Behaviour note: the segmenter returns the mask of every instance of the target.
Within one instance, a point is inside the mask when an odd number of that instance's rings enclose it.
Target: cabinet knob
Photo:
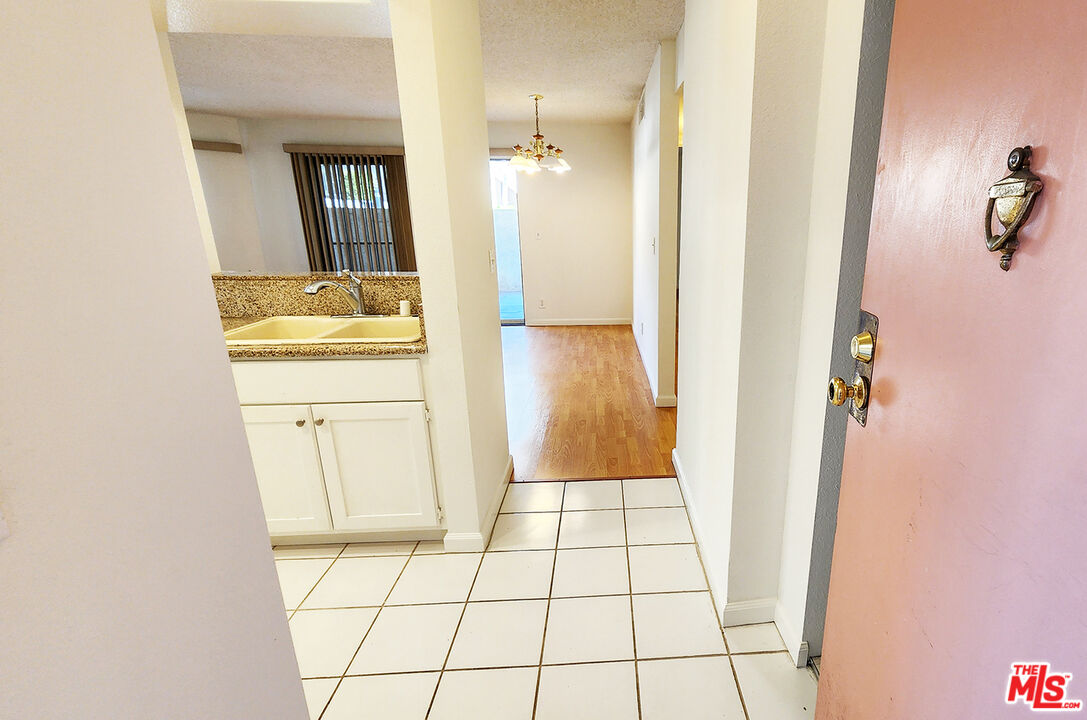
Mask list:
[[[300,419],[295,422],[297,427],[302,427],[306,424],[304,419]]]
[[[320,426],[324,424],[325,420],[324,418],[320,418],[315,420],[315,424],[316,426]]]

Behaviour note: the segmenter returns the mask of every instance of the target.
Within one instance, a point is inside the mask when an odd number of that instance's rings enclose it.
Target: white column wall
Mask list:
[[[442,501],[447,517],[446,549],[483,550],[512,468],[506,426],[496,275],[489,262],[493,241],[488,165],[489,149],[484,100],[478,0],[391,0],[390,7],[414,238],[426,316],[429,354],[426,359],[428,402],[433,409],[432,436],[442,478]]]

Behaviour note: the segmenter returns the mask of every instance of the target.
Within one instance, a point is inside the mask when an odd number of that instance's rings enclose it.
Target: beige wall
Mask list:
[[[284,119],[240,119],[244,151],[249,167],[264,256],[269,271],[287,273],[309,272],[309,268],[290,158],[281,147],[285,143],[343,144],[404,146],[400,121],[374,121],[347,119]]]
[[[605,323],[629,323],[631,318],[631,144],[629,127],[623,124],[543,123],[547,137],[561,144],[574,169],[571,173],[519,176],[519,220],[527,319],[530,324]],[[281,150],[283,142],[404,146],[400,120],[286,118],[237,120],[249,169],[262,247],[267,269],[272,272],[309,272],[289,156]],[[533,130],[530,122],[492,123],[488,126],[489,145],[502,148],[524,143]],[[189,112],[190,124],[210,130],[209,120],[234,120]],[[209,208],[220,204],[208,197]]]
[[[205,150],[195,150],[195,158],[207,207],[221,270],[229,272],[264,272],[266,268],[260,236],[248,163],[243,154]],[[241,133],[238,121],[230,117],[186,112],[188,126],[192,137],[199,140],[241,144]]]
[[[630,130],[627,124],[559,123],[546,122],[546,115],[541,128],[548,142],[559,144],[573,169],[565,174],[542,172],[532,176],[518,175],[518,209],[527,323],[539,325],[566,324],[629,324],[631,320],[631,281],[632,183]],[[534,130],[529,122],[489,124],[490,146],[508,148],[515,144],[525,145]]]
[[[0,544],[0,718],[303,718],[306,711],[256,486],[224,347],[202,242],[148,4],[138,1],[41,2],[9,4],[0,18],[0,63],[6,79],[0,88],[0,134],[4,139],[4,172],[0,174],[0,289],[4,311],[0,315],[0,443],[4,457],[0,497],[12,535]],[[58,278],[42,293],[41,274],[47,270]]]

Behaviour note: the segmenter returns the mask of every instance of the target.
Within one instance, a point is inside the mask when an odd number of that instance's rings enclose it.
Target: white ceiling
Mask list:
[[[541,117],[558,120],[627,121],[632,115],[660,39],[675,38],[682,21],[685,0],[480,0],[487,111],[489,120],[522,120],[532,118],[531,92],[542,93]],[[170,40],[185,105],[187,109],[245,117],[303,116],[381,118],[399,118],[394,63],[385,0],[374,0],[369,10],[367,37],[332,37],[310,34],[314,25],[287,25],[306,29],[293,35],[239,33],[277,31],[265,18],[264,29],[252,30],[242,20],[217,18],[215,23],[191,21],[196,13],[172,12],[170,30],[214,29],[218,32],[170,32]],[[198,0],[173,0],[174,5],[194,4]]]

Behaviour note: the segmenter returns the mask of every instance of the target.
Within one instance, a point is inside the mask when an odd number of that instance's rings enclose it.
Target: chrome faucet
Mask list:
[[[362,291],[362,281],[349,270],[342,270],[339,275],[348,277],[350,284],[350,288],[336,282],[325,280],[312,283],[304,287],[304,292],[311,295],[315,295],[324,288],[335,288],[346,294],[356,307],[352,313],[332,316],[337,318],[350,317],[374,317],[367,313],[364,303]]]

